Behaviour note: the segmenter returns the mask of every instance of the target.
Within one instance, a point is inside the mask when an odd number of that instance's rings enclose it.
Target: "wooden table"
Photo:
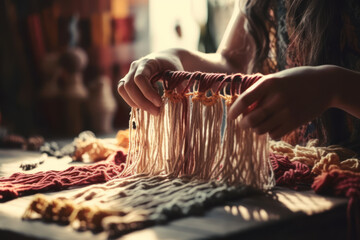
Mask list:
[[[346,235],[346,209],[347,199],[321,196],[316,194],[312,191],[306,191],[298,192],[283,188],[275,188],[270,195],[263,195],[251,196],[210,209],[202,216],[192,216],[173,221],[165,225],[160,225],[141,230],[125,235],[119,239],[257,239],[344,239]],[[90,231],[82,232],[75,231],[69,226],[63,226],[52,223],[46,223],[39,221],[22,221],[21,216],[34,196],[26,196],[0,204],[0,239],[92,239],[97,240],[108,238],[105,233],[94,234]],[[0,176],[8,176],[15,172],[21,171],[19,165],[23,162],[35,161],[40,157],[39,153],[16,150],[0,150]],[[31,173],[36,171],[54,169],[60,170],[65,169],[71,164],[70,159],[63,159],[49,158],[38,168],[27,172]],[[60,194],[66,194],[75,190],[65,190]],[[47,196],[59,193],[46,193]]]

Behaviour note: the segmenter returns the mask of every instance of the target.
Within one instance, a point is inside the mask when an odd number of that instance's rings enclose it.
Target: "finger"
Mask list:
[[[234,119],[244,112],[247,108],[257,101],[261,101],[265,96],[264,96],[266,93],[266,89],[261,82],[257,82],[243,93],[238,98],[229,109],[228,116],[230,119]]]
[[[261,123],[254,128],[253,129],[256,133],[260,134],[260,135],[268,132],[272,132],[274,131],[286,122],[286,121],[288,114],[286,110],[284,109],[281,110],[276,112],[275,111],[273,115],[266,120]]]
[[[124,100],[127,104],[134,108],[138,108],[138,107],[131,99],[128,95],[125,89],[124,84],[125,82],[124,81],[120,81],[118,87],[118,92],[120,95]]]
[[[246,114],[244,112],[243,117],[243,118],[240,123],[243,128],[247,128],[249,127],[254,128],[256,127],[263,122],[270,118],[280,110],[281,104],[279,104],[276,98],[268,97],[261,100],[261,101],[257,103],[255,109]]]
[[[135,83],[131,81],[126,81],[128,82],[125,82],[124,86],[127,94],[134,103],[142,109],[149,112],[154,115],[158,115],[159,111],[159,108],[157,107],[151,102],[146,98],[144,96]]]
[[[134,76],[134,80],[136,84],[144,96],[157,107],[161,107],[161,98],[158,93],[154,88],[151,83],[151,77],[158,72],[159,72],[159,68],[158,63],[154,60],[150,60],[145,63],[139,66],[136,71]]]
[[[136,62],[132,62],[130,68],[129,72],[121,79],[119,80],[118,85],[118,92],[121,96],[126,92],[125,87],[125,83],[133,79],[134,71],[135,67],[136,69]]]

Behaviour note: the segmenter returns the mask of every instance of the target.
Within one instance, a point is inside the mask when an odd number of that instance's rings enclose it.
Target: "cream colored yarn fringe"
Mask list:
[[[273,173],[268,158],[269,160],[269,138],[267,134],[259,135],[251,129],[244,129],[240,127],[240,122],[243,116],[239,116],[235,121],[227,120],[224,138],[222,145],[222,153],[220,158],[223,163],[223,167],[221,171],[224,179],[230,183],[242,183],[259,188],[267,189],[275,186]]]
[[[241,117],[234,121],[226,120],[223,139],[221,139],[221,131],[223,115],[223,96],[214,94],[209,97],[196,91],[182,98],[170,98],[165,93],[159,116],[154,116],[140,109],[132,109],[130,120],[130,144],[126,167],[122,175],[139,174],[144,173],[152,175],[169,174],[174,177],[187,176],[205,180],[215,179],[232,184],[246,184],[261,189],[271,188],[275,184],[273,174],[269,160],[268,143],[268,135],[259,136],[250,129],[241,129],[240,124]],[[135,121],[136,129],[131,128]]]

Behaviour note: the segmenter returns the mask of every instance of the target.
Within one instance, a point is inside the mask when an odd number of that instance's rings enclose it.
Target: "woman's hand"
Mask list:
[[[123,79],[120,80],[118,86],[118,92],[121,96],[131,107],[144,109],[154,115],[158,114],[161,103],[161,98],[156,89],[151,83],[151,78],[155,75],[166,70],[183,70],[182,64],[177,55],[169,50],[163,52],[150,54],[136,61],[132,62],[130,69]]]
[[[246,72],[250,61],[253,57],[255,52],[255,45],[252,38],[244,28],[246,19],[241,9],[245,6],[241,1],[235,1],[234,10],[232,16],[219,47],[216,53],[208,54],[179,48],[175,48],[146,56],[132,63],[129,72],[124,78],[119,81],[118,92],[130,106],[143,109],[155,115],[158,114],[161,103],[161,99],[156,90],[151,84],[150,79],[156,74],[166,70],[183,70],[191,72],[195,71],[210,72],[232,73],[237,72]]]
[[[338,95],[337,91],[337,87],[336,66],[325,65],[317,67],[298,67],[265,76],[247,90],[234,102],[229,111],[228,118],[234,119],[247,110],[249,106],[256,103],[256,107],[252,111],[245,115],[241,122],[244,127],[250,127],[260,134],[268,132],[273,139],[277,139],[307,122],[312,120],[327,109],[334,106]]]

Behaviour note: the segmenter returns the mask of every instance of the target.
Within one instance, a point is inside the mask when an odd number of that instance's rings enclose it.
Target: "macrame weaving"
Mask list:
[[[23,215],[24,219],[36,218],[39,216],[48,221],[70,224],[74,228],[79,230],[106,231],[110,237],[118,236],[132,231],[156,224],[168,222],[170,220],[189,215],[197,215],[202,213],[205,209],[228,200],[239,199],[240,197],[249,195],[253,190],[248,187],[242,186],[229,186],[225,183],[213,180],[208,181],[192,179],[187,177],[174,178],[168,175],[156,176],[150,176],[147,174],[142,174],[120,179],[115,179],[103,184],[94,185],[90,187],[83,189],[69,198],[58,198],[52,199],[38,194]]]
[[[307,146],[292,146],[283,142],[268,142],[267,135],[259,136],[250,129],[242,129],[239,124],[241,116],[234,121],[224,120],[223,115],[236,97],[262,76],[258,74],[248,76],[240,74],[233,75],[178,72],[167,71],[154,78],[154,82],[162,78],[164,87],[163,102],[158,117],[139,109],[132,109],[130,119],[130,147],[124,169],[117,178],[105,184],[91,186],[68,198],[60,197],[53,199],[40,195],[35,198],[24,214],[25,219],[40,218],[56,222],[69,223],[76,229],[105,230],[112,236],[118,235],[177,217],[192,214],[198,210],[233,197],[243,196],[245,190],[244,185],[266,190],[274,185],[274,177],[277,184],[297,189],[303,189],[311,186],[317,192],[350,197],[349,208],[358,212],[360,191],[359,178],[360,165],[358,159],[353,158],[354,153],[343,148],[334,146],[326,147],[316,147],[316,142],[311,141]],[[177,88],[186,80],[186,87],[181,91]],[[349,219],[360,219],[349,212]],[[356,227],[359,231],[359,223]]]
[[[164,85],[163,104],[157,117],[139,109],[132,109],[130,120],[130,143],[128,155],[124,170],[119,174],[120,178],[101,185],[95,185],[69,198],[48,199],[40,194],[30,205],[24,215],[24,219],[40,217],[44,219],[69,223],[77,229],[106,230],[111,235],[119,235],[155,223],[169,220],[176,217],[193,214],[207,206],[235,197],[241,196],[246,192],[244,186],[267,189],[275,185],[268,152],[268,135],[260,136],[251,130],[240,128],[240,118],[234,121],[224,120],[224,98],[227,110],[239,94],[260,78],[259,74],[249,76],[240,74],[235,75],[177,72],[167,71],[153,79],[156,81],[161,78]],[[188,85],[180,92],[176,88],[186,80]],[[223,137],[220,129],[224,129]],[[134,121],[136,128],[132,128]],[[229,92],[225,91],[228,85]]]
[[[233,186],[213,180],[203,181],[187,177],[175,178],[169,175],[156,176],[152,177],[148,174],[141,174],[125,178],[117,178],[106,183],[90,186],[69,197],[51,198],[39,195],[33,200],[24,214],[24,219],[36,219],[40,217],[45,220],[71,224],[76,229],[106,230],[110,236],[116,236],[151,225],[168,221],[175,218],[197,213],[208,207],[223,203],[225,200],[238,199],[242,196],[249,196],[251,189],[240,185]],[[277,185],[289,187],[298,190],[312,187],[316,192],[340,196],[345,196],[350,198],[348,209],[349,227],[349,232],[359,231],[358,216],[358,209],[360,188],[359,183],[358,168],[360,161],[351,157],[352,167],[346,166],[348,170],[341,170],[341,164],[335,161],[325,161],[328,152],[337,158],[342,159],[347,156],[352,157],[351,152],[343,148],[331,146],[327,147],[303,146],[291,146],[286,143],[270,141],[270,146],[277,154],[271,153],[270,157],[274,170]],[[313,170],[314,163],[325,162],[324,167],[320,169],[321,173]],[[196,192],[204,197],[201,202],[192,188],[196,189]],[[172,200],[160,202],[162,198]],[[302,158],[302,162],[295,160]],[[215,194],[210,194],[210,189]],[[310,166],[304,163],[312,163]],[[325,154],[315,154],[321,152]]]
[[[112,155],[106,160],[87,166],[73,166],[63,171],[52,171],[40,172],[32,174],[19,173],[15,173],[9,177],[0,177],[0,202],[9,200],[17,197],[42,192],[51,191],[57,191],[69,188],[70,187],[86,185],[105,182],[118,176],[123,170],[125,165],[126,157],[120,150],[116,154]]]
[[[224,109],[222,99],[225,99],[226,111],[240,93],[261,78],[261,74],[247,75],[237,74],[231,75],[195,72],[191,73],[180,71],[167,71],[153,78],[153,82],[162,79],[164,88],[163,101],[158,117],[140,109],[132,109],[130,119],[130,127],[135,123],[136,129],[130,128],[130,143],[127,165],[122,174],[127,175],[138,173],[147,173],[151,175],[170,174],[174,177],[181,176],[190,176],[205,180],[215,179],[224,181],[230,184],[244,184],[263,189],[268,189],[274,185],[273,176],[269,160],[268,145],[268,135],[259,135],[250,129],[244,129],[239,126],[241,116],[235,120],[223,120]],[[185,81],[187,85],[181,92],[176,89]],[[220,130],[225,126],[223,137]],[[225,92],[228,86],[229,93]]]

